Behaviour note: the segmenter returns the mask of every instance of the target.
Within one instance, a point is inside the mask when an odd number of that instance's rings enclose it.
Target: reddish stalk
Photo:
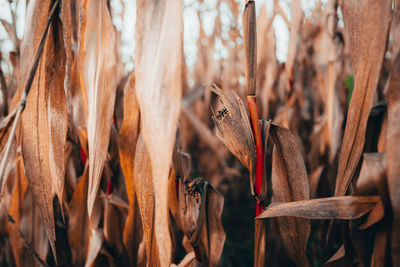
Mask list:
[[[253,134],[255,140],[256,150],[256,161],[255,184],[255,193],[257,196],[260,195],[262,186],[262,181],[264,166],[264,158],[262,138],[258,112],[256,102],[256,96],[250,94],[247,98]],[[263,211],[263,206],[257,198],[256,211],[256,217]]]
[[[243,28],[245,52],[245,73],[246,79],[247,99],[254,138],[256,147],[256,161],[255,184],[254,186],[256,197],[261,193],[264,164],[264,159],[262,139],[258,112],[256,102],[256,64],[257,56],[256,49],[257,51],[256,43],[256,24],[255,1],[247,0],[243,16]],[[256,212],[257,217],[263,209],[262,205],[257,199]]]

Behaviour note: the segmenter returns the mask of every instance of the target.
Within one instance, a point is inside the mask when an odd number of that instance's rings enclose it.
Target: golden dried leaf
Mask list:
[[[89,242],[89,236],[90,232],[89,225],[89,219],[87,209],[87,202],[88,180],[88,167],[86,166],[85,170],[72,196],[71,202],[69,204],[69,219],[68,238],[72,251],[72,261],[75,265],[79,266],[83,266],[86,260]]]
[[[349,35],[350,39],[352,59],[353,71],[355,75],[354,84],[354,88],[347,116],[347,121],[340,154],[338,171],[335,189],[335,196],[344,196],[353,177],[354,172],[361,156],[365,139],[365,134],[369,113],[372,106],[373,95],[377,86],[383,59],[385,52],[391,14],[391,9],[392,1],[388,0],[378,1],[372,0],[364,1],[350,0],[343,2],[343,8],[345,28]]]
[[[134,185],[139,206],[146,249],[147,260],[147,264],[151,266],[157,266],[160,264],[160,260],[158,252],[157,245],[155,238],[154,227],[156,223],[155,218],[155,199],[152,182],[153,182],[152,175],[152,171],[149,152],[147,148],[141,133],[140,132],[137,143],[135,155],[134,170]]]
[[[301,8],[301,1],[291,1],[291,9],[290,32],[287,59],[285,66],[286,71],[289,81],[291,83],[293,79],[294,67],[298,49],[298,45],[300,37],[300,33],[303,17],[303,12]]]
[[[62,199],[64,184],[65,167],[64,160],[64,150],[66,141],[67,129],[67,106],[63,87],[65,66],[65,54],[62,36],[61,20],[56,15],[52,22],[44,47],[43,53],[38,66],[38,70],[34,79],[27,101],[25,111],[22,115],[22,153],[27,177],[31,186],[35,202],[40,212],[41,218],[46,227],[46,231],[55,256],[55,240],[53,206],[52,200],[54,191],[56,193],[62,207]],[[44,8],[38,0],[37,2],[30,2],[30,9],[35,10],[33,14],[40,13],[45,13],[41,16],[44,20],[49,12],[42,12],[50,7]],[[38,19],[34,16],[33,20]],[[30,37],[36,39],[36,37]]]
[[[168,179],[179,114],[180,114],[182,93],[182,55],[183,44],[182,33],[183,29],[182,18],[182,1],[178,0],[161,1],[151,0],[137,2],[137,17],[135,38],[136,84],[138,101],[140,106],[143,138],[148,150],[152,169],[152,187],[154,191],[155,211],[154,216],[156,223],[154,225],[158,251],[161,261],[161,266],[169,266],[171,262],[171,240],[168,225]]]
[[[81,4],[81,16],[79,52],[80,83],[87,121],[88,142],[89,154],[89,168],[88,209],[89,217],[91,217],[95,200],[99,186],[106,156],[109,142],[116,91],[116,81],[114,76],[116,67],[115,42],[115,33],[108,8],[106,0],[84,0]]]
[[[139,128],[139,108],[136,97],[135,82],[135,76],[132,72],[124,88],[124,94],[123,98],[124,104],[123,119],[122,126],[119,133],[119,154],[121,163],[121,167],[124,174],[129,202],[129,211],[123,234],[123,240],[132,264],[137,264],[137,254],[139,245],[143,238],[143,232],[140,219],[140,215],[134,182],[134,166],[136,145],[140,129]]]
[[[6,150],[7,143],[10,135],[12,126],[16,117],[17,111],[17,109],[13,111],[0,121],[0,155],[1,161],[3,160]],[[16,138],[13,138],[11,145],[10,152],[7,159],[6,160],[4,168],[5,168],[3,175],[3,177],[0,177],[0,195],[2,194],[4,187],[7,182],[7,178],[10,170],[14,161],[15,156],[17,147],[16,142]]]

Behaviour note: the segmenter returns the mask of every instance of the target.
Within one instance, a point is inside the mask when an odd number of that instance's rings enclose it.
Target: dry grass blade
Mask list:
[[[300,35],[300,31],[303,18],[303,12],[301,8],[301,1],[291,1],[291,11],[290,32],[287,59],[285,66],[289,81],[291,84],[293,81],[294,71],[294,67],[297,53],[298,49],[298,44]]]
[[[388,0],[378,1],[371,0],[362,2],[353,0],[343,2],[343,7],[345,26],[350,38],[353,70],[355,77],[354,89],[351,100],[347,116],[347,121],[340,154],[338,171],[335,189],[335,196],[341,196],[345,195],[361,155],[364,144],[366,127],[370,110],[372,106],[373,95],[377,86],[386,46],[391,15],[391,7],[392,1]]]
[[[81,38],[79,45],[79,61],[81,77],[80,78],[83,102],[86,109],[89,153],[89,171],[88,206],[89,217],[91,217],[94,204],[100,182],[108,147],[113,115],[116,90],[116,81],[114,76],[116,68],[115,41],[115,34],[106,0],[86,0],[81,2],[81,26],[80,30]]]
[[[391,241],[392,257],[394,265],[400,264],[400,231],[399,227],[400,221],[400,167],[398,161],[400,154],[399,144],[400,140],[400,129],[398,121],[400,117],[400,53],[398,53],[395,58],[389,80],[388,95],[388,116],[386,149],[387,153],[387,178],[390,197],[393,214],[393,221]]]
[[[206,222],[203,226],[201,241],[208,259],[208,267],[214,267],[218,266],[222,253],[225,241],[226,235],[223,228],[222,224],[221,219],[224,203],[224,197],[220,194],[210,185],[208,185],[206,206],[207,204],[207,211]]]
[[[63,30],[63,36],[64,46],[66,57],[65,73],[64,84],[64,88],[66,96],[69,114],[73,113],[72,112],[71,101],[71,73],[74,55],[72,50],[73,32],[73,27],[71,7],[71,0],[66,0],[61,2],[60,18],[61,18]]]
[[[155,218],[155,198],[153,190],[152,168],[150,160],[150,156],[146,145],[143,139],[142,133],[140,133],[138,139],[136,147],[133,178],[134,176],[134,185],[139,206],[146,249],[147,263],[151,266],[158,266],[160,262],[154,231]]]
[[[16,150],[16,145],[15,140],[13,136],[16,128],[18,124],[13,121],[18,120],[22,110],[20,107],[12,112],[0,122],[0,154],[1,158],[0,173],[0,195],[2,195],[3,189],[6,182],[6,177],[8,177],[8,172],[14,159],[15,154]],[[12,134],[11,141],[8,140]]]
[[[31,186],[35,202],[39,207],[41,218],[46,227],[46,231],[55,256],[55,240],[53,206],[52,200],[54,191],[61,202],[63,193],[65,165],[64,164],[64,148],[66,140],[67,130],[67,112],[65,96],[63,88],[65,61],[65,54],[63,49],[63,45],[61,23],[58,17],[52,18],[52,23],[48,33],[48,37],[44,44],[43,53],[38,66],[38,73],[33,79],[32,88],[28,87],[24,93],[27,97],[25,111],[22,115],[21,127],[22,129],[22,151],[27,177]],[[43,5],[30,2],[33,6],[29,7],[36,12],[42,11]],[[47,19],[48,12],[43,15],[40,15],[41,19]]]
[[[265,211],[260,214],[257,219],[274,217],[289,216],[312,219],[340,219],[351,220],[359,218],[376,208],[379,205],[383,206],[379,196],[345,196],[343,197],[334,197],[315,199],[282,203],[274,203],[267,207]]]
[[[223,91],[215,85],[213,85],[212,91],[219,95],[223,106],[213,118],[217,128],[217,136],[226,146],[241,162],[250,172],[250,186],[252,194],[254,195],[255,174],[256,162],[256,151],[248,113],[242,100],[238,97],[236,93],[231,93]]]
[[[272,162],[272,188],[274,201],[281,202],[289,202],[309,199],[309,183],[304,161],[301,154],[300,145],[295,136],[288,130],[282,127],[272,124],[270,127],[270,135],[274,143]],[[305,250],[310,233],[310,220],[301,218],[278,218],[279,229],[284,243],[288,251],[291,258],[300,266],[308,266],[309,262],[305,254]]]
[[[154,195],[155,199],[155,235],[162,266],[168,266],[171,262],[171,240],[168,227],[168,178],[174,145],[182,95],[182,47],[183,43],[182,36],[182,1],[177,0],[163,1],[150,0],[137,2],[137,12],[135,58],[137,63],[136,72],[136,80],[137,96],[140,107],[143,137],[149,152],[151,163]]]
[[[129,202],[129,211],[123,234],[124,243],[132,264],[137,264],[137,257],[138,247],[143,238],[141,227],[140,216],[134,181],[134,163],[135,159],[136,145],[140,129],[139,126],[140,115],[139,108],[136,97],[135,82],[135,76],[132,72],[124,88],[124,115],[121,129],[119,135],[119,154],[121,162],[121,167],[125,176],[125,180]]]
[[[69,218],[68,239],[72,249],[72,262],[77,266],[82,266],[85,264],[88,248],[90,230],[89,229],[89,221],[87,209],[88,176],[88,167],[86,166],[83,174],[75,190],[70,203],[69,204]]]

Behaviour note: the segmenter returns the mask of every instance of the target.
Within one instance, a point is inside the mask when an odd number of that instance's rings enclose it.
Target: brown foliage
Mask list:
[[[17,3],[9,1],[12,21],[0,20],[13,46],[13,51],[0,50],[0,86],[0,265],[11,266],[211,266],[311,266],[325,264],[331,266],[398,266],[400,261],[400,169],[399,165],[400,117],[400,6],[398,1],[353,0],[318,2],[311,11],[294,0],[289,4],[274,0],[272,11],[254,1],[216,0],[215,7],[208,1],[149,0],[136,1],[136,20],[133,43],[127,43],[117,21],[128,18],[127,1],[87,0],[40,1],[30,0],[27,4],[23,39],[17,33]],[[192,12],[192,19],[198,19],[199,32],[196,58],[186,55],[186,17],[184,12]],[[289,29],[287,57],[284,63],[276,53],[282,44],[276,23]],[[124,46],[134,47],[133,71],[127,71],[128,67]],[[208,14],[216,14],[215,20],[210,24]]]

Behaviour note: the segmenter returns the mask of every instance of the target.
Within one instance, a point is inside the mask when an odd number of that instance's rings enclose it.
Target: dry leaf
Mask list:
[[[1,161],[3,160],[6,150],[7,143],[10,135],[12,126],[14,121],[16,117],[17,109],[16,109],[0,121],[0,156],[2,160]],[[4,189],[4,187],[7,182],[7,178],[10,170],[14,161],[16,151],[17,147],[15,138],[13,138],[11,142],[10,154],[9,154],[6,162],[4,167],[5,169],[2,177],[0,177],[0,194],[1,196]]]
[[[282,203],[273,203],[262,212],[257,218],[257,219],[274,217],[289,216],[312,219],[340,219],[351,220],[359,218],[376,208],[383,205],[379,196],[345,196],[343,197],[332,197]]]
[[[134,186],[139,206],[143,230],[143,234],[146,246],[147,264],[153,266],[158,266],[160,262],[154,230],[155,218],[155,198],[152,183],[153,182],[152,175],[152,171],[149,153],[141,133],[140,132],[136,147],[133,178],[134,176]]]
[[[357,189],[357,193],[364,195],[370,195],[378,193],[382,198],[384,202],[388,195],[386,178],[387,176],[386,172],[387,170],[387,162],[386,153],[363,153],[363,161],[358,179],[356,185]]]
[[[256,159],[256,151],[248,113],[242,101],[236,93],[229,93],[223,91],[214,85],[212,89],[213,91],[220,96],[223,107],[213,118],[217,128],[217,135],[226,146],[242,163],[250,172],[250,187],[254,196],[254,191]]]
[[[351,0],[343,2],[343,8],[345,27],[350,39],[354,77],[354,88],[347,116],[347,121],[340,154],[336,185],[335,190],[335,196],[341,196],[345,195],[361,155],[364,144],[366,127],[370,110],[372,106],[373,95],[377,86],[387,42],[390,19],[392,1],[387,0],[379,1],[370,0],[362,2]]]
[[[296,137],[291,134],[290,131],[282,127],[272,124],[270,127],[270,135],[275,145],[273,149],[272,164],[272,188],[274,201],[281,202],[289,202],[309,199],[309,184],[308,177],[301,153],[300,145]],[[278,218],[279,229],[284,243],[292,259],[300,266],[310,265],[305,254],[305,250],[310,232],[310,220],[299,218]]]
[[[88,142],[89,152],[89,174],[88,209],[89,217],[91,217],[95,200],[99,186],[106,156],[109,142],[115,98],[117,84],[114,75],[116,66],[115,45],[115,34],[106,0],[84,0],[81,4],[81,17],[79,51],[80,83],[87,121]]]
[[[64,183],[65,168],[64,159],[64,149],[66,141],[67,129],[67,110],[64,90],[63,88],[65,64],[65,56],[62,34],[61,22],[57,16],[53,20],[46,40],[42,57],[39,63],[38,69],[27,100],[25,111],[22,115],[22,151],[27,177],[31,186],[36,205],[38,205],[41,217],[45,225],[49,240],[55,256],[55,238],[53,207],[52,200],[54,191],[57,195],[61,205]],[[36,12],[41,12],[47,15],[42,9],[46,10],[41,3],[31,2],[30,8]]]
[[[134,184],[134,165],[136,145],[140,129],[139,128],[139,108],[136,97],[135,82],[135,76],[133,72],[129,77],[124,89],[124,110],[122,126],[119,135],[119,154],[121,161],[121,165],[125,178],[129,203],[129,211],[123,234],[124,243],[132,264],[137,264],[137,253],[140,243],[143,239],[143,232],[140,219],[139,207]]]
[[[397,160],[400,158],[400,151],[399,147],[400,135],[399,121],[400,115],[400,93],[399,89],[400,83],[400,52],[396,56],[392,66],[392,70],[390,75],[388,89],[388,116],[386,134],[387,139],[386,143],[387,163],[387,179],[391,203],[393,215],[393,222],[391,238],[392,259],[394,266],[400,264],[400,230],[398,226],[400,222],[400,175],[400,167]]]
[[[289,84],[293,82],[294,72],[294,68],[298,47],[299,38],[301,27],[301,23],[303,19],[303,14],[300,1],[292,1],[291,6],[290,32],[287,58],[285,66],[286,72],[289,80]]]
[[[87,209],[88,176],[88,167],[86,166],[85,170],[75,190],[70,203],[69,204],[69,220],[68,237],[72,250],[72,261],[75,265],[80,266],[85,265],[88,248],[90,231],[89,226],[89,219]]]
[[[180,109],[182,94],[182,48],[183,44],[182,35],[182,2],[178,0],[162,1],[148,0],[137,2],[137,17],[135,38],[136,84],[136,91],[141,113],[143,138],[147,147],[151,161],[152,185],[154,191],[155,223],[155,234],[161,266],[169,266],[171,262],[171,240],[168,225],[168,178]]]

